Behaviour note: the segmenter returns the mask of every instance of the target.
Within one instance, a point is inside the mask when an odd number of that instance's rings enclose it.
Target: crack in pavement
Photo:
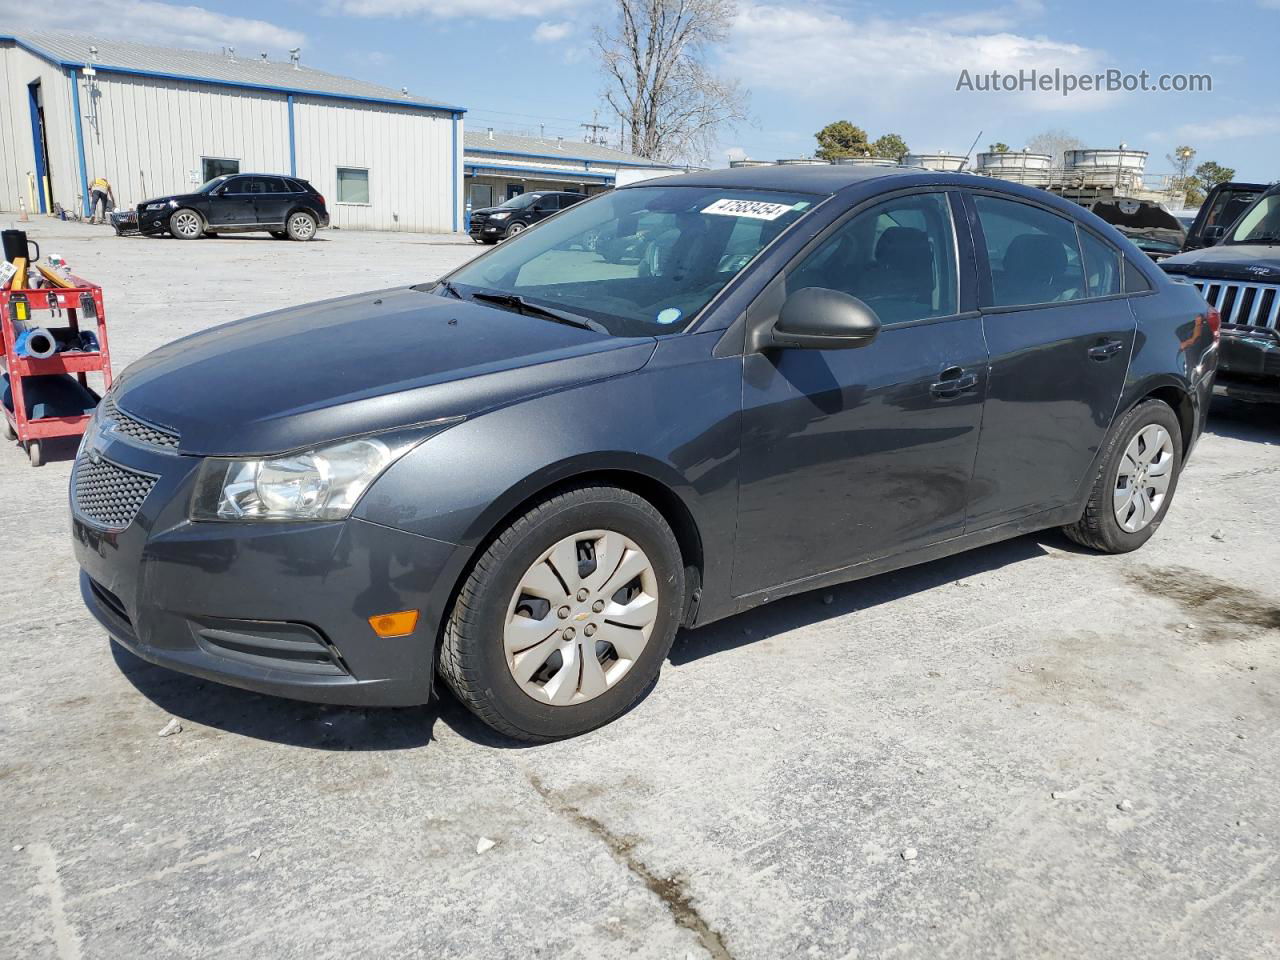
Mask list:
[[[713,960],[734,960],[720,933],[700,915],[682,881],[677,877],[659,877],[635,855],[635,842],[618,836],[597,819],[583,812],[544,785],[536,775],[529,774],[528,778],[535,791],[557,812],[583,828],[605,843],[612,856],[642,882],[661,902],[678,925],[692,932]]]

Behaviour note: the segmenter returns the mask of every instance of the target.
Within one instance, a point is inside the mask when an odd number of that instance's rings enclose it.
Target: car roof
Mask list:
[[[625,189],[648,186],[701,186],[832,194],[854,185],[881,178],[928,174],[933,173],[919,167],[842,164],[781,164],[708,170],[641,181],[618,188]]]

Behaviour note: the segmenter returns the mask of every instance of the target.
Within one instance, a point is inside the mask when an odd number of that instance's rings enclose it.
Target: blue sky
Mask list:
[[[726,133],[711,163],[723,166],[727,155],[772,159],[812,153],[813,132],[832,119],[849,119],[875,134],[897,131],[915,151],[964,153],[980,129],[979,149],[996,139],[1020,148],[1027,138],[1049,128],[1063,128],[1091,146],[1127,145],[1150,152],[1149,172],[1168,172],[1165,154],[1184,141],[1198,148],[1197,161],[1211,159],[1236,168],[1240,178],[1270,180],[1280,175],[1280,120],[1274,59],[1280,28],[1280,0],[1173,0],[1121,3],[1110,0],[1039,0],[962,4],[908,0],[896,3],[741,0],[729,42],[715,54],[719,70],[738,78],[751,95],[752,122]],[[581,122],[592,120],[602,87],[591,52],[591,27],[612,15],[608,0],[265,0],[173,5],[152,0],[98,0],[64,23],[67,29],[215,50],[228,42],[251,56],[262,50],[285,60],[289,46],[302,45],[304,63],[467,106],[470,129],[488,126],[581,138]],[[1113,67],[1123,71],[1206,73],[1214,80],[1212,93],[1089,93],[1085,94],[956,92],[959,73],[1030,68],[1088,73]],[[0,0],[0,15],[15,14],[28,4]]]

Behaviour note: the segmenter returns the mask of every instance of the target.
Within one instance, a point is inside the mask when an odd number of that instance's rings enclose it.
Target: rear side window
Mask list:
[[[1121,255],[1115,248],[1085,230],[1078,230],[1083,256],[1087,290],[1090,297],[1104,297],[1121,293]]]
[[[957,263],[950,207],[946,194],[930,193],[891,199],[858,214],[838,228],[787,275],[787,293],[808,287],[832,288],[859,298],[874,310],[885,324],[957,314]],[[749,228],[744,226],[742,241],[746,245]]]
[[[1028,204],[981,195],[973,197],[985,240],[992,280],[994,306],[1018,306],[1071,301],[1084,298],[1087,294],[1075,226],[1071,221]]]
[[[1124,292],[1130,293],[1150,291],[1152,288],[1151,284],[1144,274],[1130,261],[1126,258],[1124,262]]]

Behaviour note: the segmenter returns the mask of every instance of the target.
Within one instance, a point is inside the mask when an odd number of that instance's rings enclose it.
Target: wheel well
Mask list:
[[[1178,419],[1181,432],[1182,452],[1184,459],[1189,448],[1195,425],[1195,413],[1193,404],[1187,392],[1173,386],[1162,386],[1146,394],[1139,402],[1151,399],[1160,400],[1172,408]]]

